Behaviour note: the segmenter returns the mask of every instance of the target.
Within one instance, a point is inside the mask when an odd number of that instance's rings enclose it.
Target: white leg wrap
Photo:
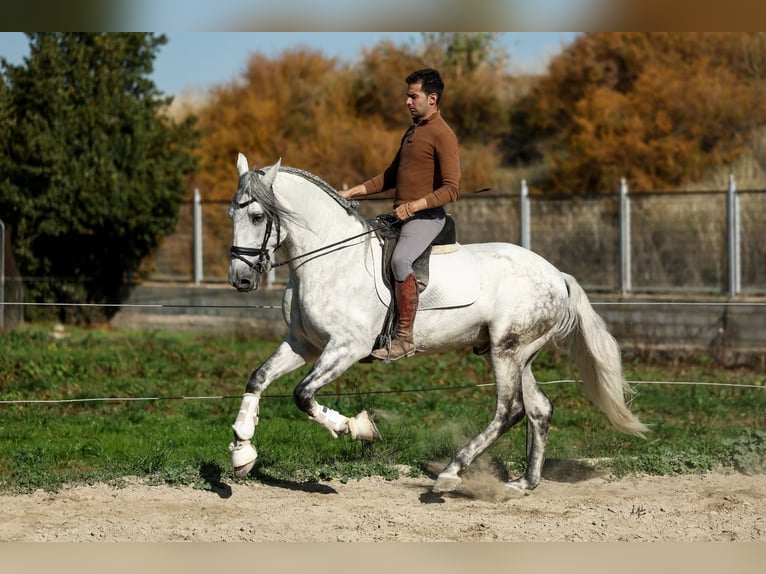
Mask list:
[[[315,410],[315,415],[309,419],[319,424],[328,430],[334,438],[349,432],[348,423],[349,419],[336,411],[323,406],[318,406]]]
[[[251,393],[246,393],[243,397],[241,405],[235,421],[232,427],[236,436],[239,440],[246,441],[250,440],[253,436],[255,427],[258,423],[259,402],[259,398],[255,395]]]

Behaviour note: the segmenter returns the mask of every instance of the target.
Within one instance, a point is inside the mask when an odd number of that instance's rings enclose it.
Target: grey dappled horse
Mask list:
[[[347,201],[322,180],[305,171],[275,165],[256,171],[251,170],[244,155],[238,154],[239,187],[229,210],[234,224],[229,282],[243,293],[258,288],[261,274],[275,264],[288,264],[290,275],[283,302],[283,312],[290,331],[271,357],[251,374],[233,427],[232,462],[236,476],[245,476],[253,467],[257,454],[251,442],[258,421],[259,399],[270,383],[283,375],[310,363],[314,365],[293,391],[296,406],[335,437],[347,434],[354,440],[381,440],[380,434],[365,410],[351,418],[317,403],[315,397],[318,391],[371,353],[386,317],[391,295],[382,280],[381,244],[370,223],[356,213],[356,203]],[[532,362],[542,347],[552,339],[570,338],[573,357],[582,379],[581,388],[619,430],[640,436],[647,429],[627,408],[625,398],[631,391],[623,376],[619,348],[576,280],[531,251],[510,243],[457,244],[451,253],[431,254],[429,284],[421,296],[414,327],[414,339],[419,352],[434,353],[457,348],[471,348],[488,356],[495,376],[496,410],[488,426],[459,451],[439,475],[433,487],[433,492],[450,492],[460,487],[460,474],[503,433],[527,416],[527,464],[524,476],[507,483],[508,488],[524,491],[535,488],[540,482],[547,436],[554,408],[533,377]]]

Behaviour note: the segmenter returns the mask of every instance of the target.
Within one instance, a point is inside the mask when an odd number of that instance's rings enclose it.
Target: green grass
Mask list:
[[[53,490],[68,482],[120,482],[125,476],[142,476],[156,482],[211,488],[223,482],[233,482],[227,446],[231,439],[231,427],[248,375],[276,348],[277,341],[259,341],[233,335],[213,337],[153,332],[117,332],[68,328],[66,338],[55,339],[47,326],[35,325],[0,335],[0,401],[161,397],[153,400],[0,404],[0,490],[25,493],[38,488]],[[288,481],[348,480],[370,475],[397,477],[399,465],[408,465],[413,473],[428,473],[431,463],[445,464],[457,450],[488,423],[495,405],[491,371],[483,358],[464,352],[428,357],[416,357],[394,364],[358,365],[321,391],[319,401],[350,416],[366,408],[373,416],[385,440],[372,444],[355,442],[346,437],[335,440],[296,408],[290,393],[309,367],[274,382],[264,395],[254,443],[260,455],[251,476],[241,480]],[[766,384],[760,371],[719,367],[707,359],[694,363],[644,364],[638,360],[624,365],[629,381],[692,381],[755,385],[759,388],[674,385],[638,385],[632,408],[653,430],[646,440],[618,433],[571,382],[543,385],[555,408],[546,458],[552,459],[608,458],[608,467],[616,476],[632,473],[668,474],[701,472],[721,468],[745,472],[764,472],[766,447]],[[520,424],[504,436],[482,457],[502,476],[524,470],[524,425]],[[564,353],[548,352],[538,359],[535,372],[540,382],[572,378]]]

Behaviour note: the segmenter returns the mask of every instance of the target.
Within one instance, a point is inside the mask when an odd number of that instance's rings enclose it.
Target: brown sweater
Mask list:
[[[364,183],[368,195],[395,188],[394,208],[404,203],[426,197],[428,208],[434,208],[458,200],[461,176],[457,138],[452,130],[437,111],[428,118],[409,128],[402,139],[397,155],[385,171]]]

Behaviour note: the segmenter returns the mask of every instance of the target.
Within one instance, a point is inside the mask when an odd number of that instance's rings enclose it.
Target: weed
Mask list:
[[[151,400],[88,401],[62,404],[0,404],[0,491],[55,490],[67,482],[96,481],[119,484],[128,476],[139,476],[153,483],[184,485],[220,492],[233,478],[227,446],[231,439],[231,426],[248,374],[274,351],[275,342],[249,340],[231,335],[201,336],[155,332],[127,332],[68,329],[66,339],[54,340],[44,326],[29,325],[0,336],[0,400],[156,397]],[[394,479],[403,465],[419,477],[431,473],[432,460],[442,466],[492,420],[495,388],[479,385],[493,382],[486,359],[459,352],[436,357],[418,356],[394,365],[359,365],[320,391],[319,402],[350,416],[366,408],[383,435],[383,442],[362,444],[347,437],[333,439],[295,407],[290,393],[310,367],[289,374],[272,384],[261,401],[260,422],[253,441],[260,455],[250,476],[245,479],[309,482],[353,480],[367,475]],[[744,472],[764,472],[765,433],[766,394],[762,388],[661,385],[640,386],[631,408],[653,429],[646,441],[614,431],[604,416],[589,403],[576,384],[562,383],[542,387],[555,406],[547,453],[548,459],[608,458],[614,475],[634,473],[664,474],[705,472],[722,466]],[[763,372],[726,369],[708,361],[664,364],[636,360],[626,366],[630,381],[692,380],[763,385]],[[491,446],[483,456],[504,474],[519,475],[525,468],[525,422],[520,423]],[[536,376],[541,382],[571,378],[565,352],[542,352],[536,363]],[[180,397],[214,396],[222,397],[209,400],[176,400]]]
[[[766,431],[757,429],[745,428],[740,436],[730,439],[725,440],[724,445],[729,449],[728,459],[731,465],[739,471],[748,474],[757,474],[766,472]]]

